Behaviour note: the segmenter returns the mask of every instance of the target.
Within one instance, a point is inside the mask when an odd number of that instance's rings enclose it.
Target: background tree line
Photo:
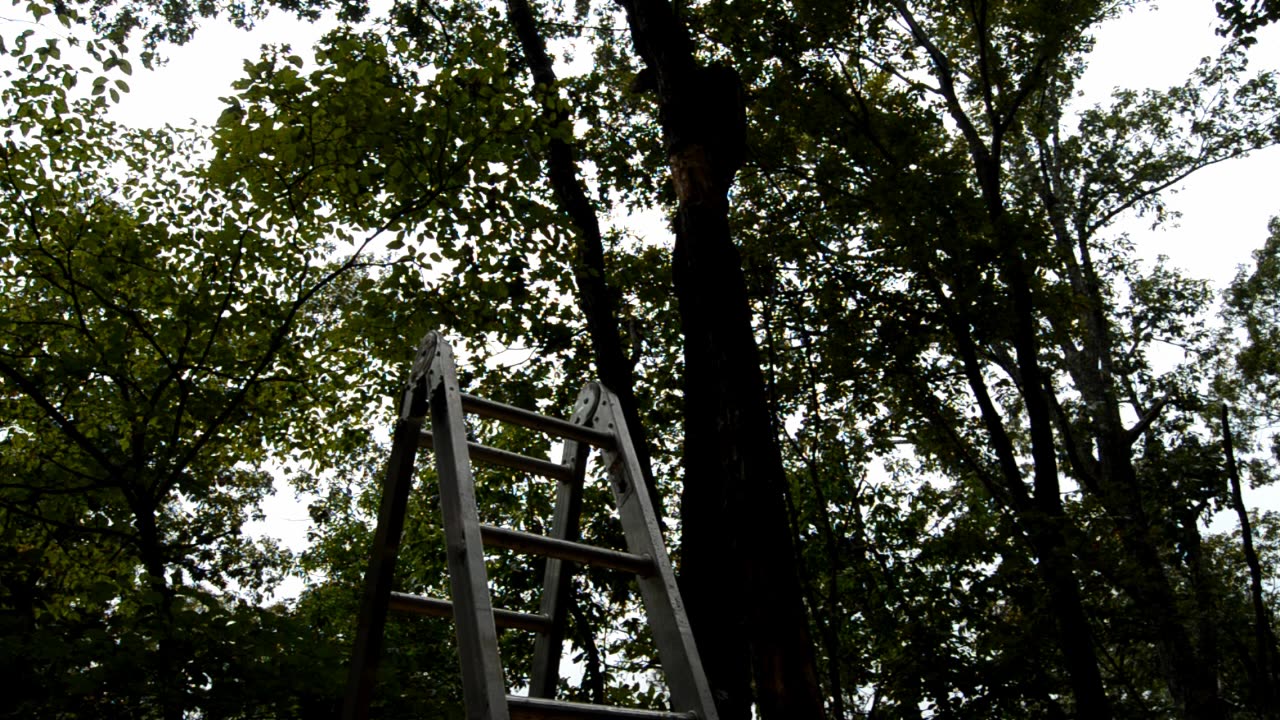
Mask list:
[[[1280,141],[1276,77],[1247,65],[1254,32],[1276,18],[1271,3],[1218,3],[1224,47],[1175,88],[1116,96],[1076,114],[1070,106],[1098,25],[1142,3],[1092,0],[850,3],[634,0],[573,3],[440,3],[280,3],[308,19],[334,10],[340,22],[307,60],[280,44],[249,63],[215,128],[132,130],[107,117],[132,70],[216,15],[250,25],[270,4],[96,3],[21,6],[33,22],[5,26],[0,299],[0,634],[14,717],[318,717],[336,712],[376,498],[383,426],[416,337],[439,327],[466,350],[471,390],[549,412],[568,406],[579,378],[597,375],[623,396],[665,517],[699,644],[725,718],[966,717],[1276,717],[1280,696],[1274,584],[1278,519],[1246,508],[1241,488],[1274,480],[1280,226],[1224,294],[1162,263],[1141,262],[1115,220],[1136,211],[1164,221],[1167,194],[1195,171]],[[581,673],[562,692],[592,702],[662,704],[643,631],[617,578],[582,575],[570,635]],[[409,621],[392,626],[379,711],[386,716],[461,717],[449,625]],[[312,497],[310,548],[297,556],[243,533],[277,476]],[[405,590],[444,592],[440,531],[429,472],[416,495],[401,568]],[[481,502],[490,519],[537,531],[550,515],[549,489],[536,481],[479,474]],[[659,207],[670,213],[673,247],[617,230],[613,214]],[[537,568],[492,567],[498,605],[536,603]],[[533,453],[550,450],[522,432],[477,426],[485,442]],[[520,685],[531,642],[506,636],[509,681]],[[268,600],[285,574],[309,578],[297,600]],[[1207,534],[1207,518],[1223,509],[1238,515],[1236,534]],[[620,532],[606,516],[588,518],[584,533],[608,544]],[[582,71],[558,77],[565,51]]]

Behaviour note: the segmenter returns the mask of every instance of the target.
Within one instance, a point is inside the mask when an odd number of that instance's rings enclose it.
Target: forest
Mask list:
[[[1280,477],[1280,209],[1228,287],[1140,254],[1125,218],[1156,228],[1177,221],[1170,196],[1198,171],[1280,143],[1280,77],[1249,60],[1280,13],[1276,0],[1178,0],[1214,6],[1221,49],[1168,89],[1119,90],[1087,108],[1075,100],[1100,25],[1154,4],[1148,0],[385,0],[19,0],[0,16],[0,662],[2,718],[337,718],[399,396],[423,334],[438,329],[457,350],[465,391],[564,417],[585,380],[597,378],[617,393],[661,519],[693,630],[722,720],[949,718],[1280,718],[1280,510],[1248,506],[1245,496]],[[251,27],[273,12],[332,26],[313,49],[279,38],[248,62],[211,126],[133,128],[111,116],[134,77],[217,21]],[[638,603],[626,579],[588,569],[576,575],[560,698],[663,709],[666,693]],[[465,717],[452,624],[416,617],[389,623],[373,714],[383,719]],[[397,569],[399,590],[448,595],[438,492],[430,462],[421,462]],[[537,478],[477,468],[477,500],[488,522],[539,532],[550,520],[554,486]],[[250,531],[272,494],[298,495],[310,518],[303,551]],[[536,609],[542,568],[492,557],[488,570],[496,606]],[[479,421],[470,430],[486,444],[547,458],[552,444],[522,430]],[[622,531],[593,479],[582,535],[618,548]],[[531,636],[508,630],[501,637],[508,686],[528,686]],[[660,232],[636,230],[642,217],[660,217]]]

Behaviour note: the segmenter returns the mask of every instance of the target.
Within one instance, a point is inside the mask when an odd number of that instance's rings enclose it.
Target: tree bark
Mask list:
[[[1101,499],[1115,525],[1123,547],[1128,555],[1126,591],[1151,617],[1155,644],[1162,662],[1166,683],[1181,715],[1189,720],[1214,720],[1225,717],[1225,709],[1218,695],[1215,668],[1207,665],[1196,649],[1156,543],[1152,536],[1154,532],[1142,499],[1143,495],[1128,451],[1119,452],[1114,438],[1103,432],[1098,437],[1099,455],[1102,461],[1103,494]]]
[[[1037,571],[1044,583],[1057,626],[1059,645],[1073,691],[1078,717],[1111,718],[1112,710],[1103,686],[1092,636],[1084,610],[1074,559],[1066,541],[1066,517],[1061,501],[1052,412],[1041,362],[1037,315],[1023,233],[1004,212],[1003,157],[1005,134],[1011,126],[1000,118],[1013,116],[1039,78],[1040,67],[1022,79],[1010,105],[997,112],[994,88],[983,76],[989,137],[964,109],[952,63],[902,0],[890,1],[921,49],[928,55],[946,110],[960,131],[971,160],[997,257],[996,269],[1008,292],[1017,383],[1026,414],[1033,460],[1032,491],[1029,497],[1007,432],[989,397],[970,331],[969,314],[963,311],[949,319],[952,333],[961,348],[967,379],[980,405],[986,426],[999,459],[1005,497],[1038,562]],[[941,303],[943,293],[933,290]]]
[[[1115,575],[1125,593],[1146,609],[1151,620],[1151,638],[1160,656],[1165,682],[1181,713],[1188,718],[1221,718],[1225,710],[1217,691],[1216,663],[1203,656],[1191,639],[1190,624],[1181,609],[1172,583],[1166,571],[1133,462],[1132,447],[1142,422],[1132,430],[1124,427],[1114,386],[1116,376],[1111,324],[1106,315],[1101,279],[1094,265],[1087,236],[1073,236],[1061,214],[1060,194],[1065,186],[1058,174],[1056,158],[1046,142],[1041,144],[1041,198],[1050,217],[1055,239],[1074,292],[1082,302],[1078,319],[1084,331],[1079,349],[1068,343],[1062,344],[1069,372],[1089,409],[1097,453],[1094,477],[1083,478],[1084,485],[1096,496],[1114,523],[1127,557]]]
[[[607,281],[602,234],[598,217],[578,168],[571,143],[554,134],[549,140],[546,161],[548,179],[557,201],[576,229],[578,237],[572,269],[577,290],[578,305],[585,319],[600,381],[618,397],[655,511],[662,517],[663,504],[652,473],[651,456],[634,392],[634,367],[622,348],[617,317],[617,294]],[[558,85],[552,62],[529,0],[507,0],[507,13],[534,81],[534,97],[555,97]],[[548,121],[552,128],[572,121],[568,111],[561,109],[548,110]]]
[[[1276,641],[1263,594],[1261,565],[1254,544],[1251,523],[1243,498],[1241,478],[1235,455],[1233,434],[1230,426],[1229,409],[1225,403],[1220,408],[1224,454],[1231,490],[1232,505],[1240,522],[1243,552],[1250,572],[1250,593],[1254,614],[1254,623],[1257,676],[1255,680],[1254,701],[1264,717],[1274,717],[1280,714],[1277,708],[1280,698],[1277,688],[1279,666]]]
[[[185,658],[178,647],[173,618],[174,591],[166,576],[167,564],[164,551],[164,543],[157,520],[157,504],[152,498],[131,493],[126,493],[130,508],[134,515],[138,552],[145,575],[144,580],[158,596],[159,601],[155,609],[156,652],[153,658],[155,676],[154,680],[157,704],[163,720],[181,720],[186,716],[188,684],[180,669]]]
[[[695,59],[689,34],[666,0],[619,0],[627,15],[634,45],[646,68],[640,80],[655,92],[677,200],[673,272],[684,337],[685,432],[681,586],[700,651],[724,720],[750,718],[748,659],[760,715],[767,720],[804,720],[824,717],[815,659],[785,513],[786,478],[769,413],[741,260],[730,235],[728,191],[745,152],[745,109],[737,72],[722,66],[703,66]]]
[[[1093,265],[1087,241],[1077,240],[1080,259],[1078,272],[1083,283],[1077,290],[1086,300],[1084,360],[1076,369],[1077,386],[1089,407],[1095,410],[1093,417],[1098,463],[1098,497],[1113,521],[1127,555],[1124,571],[1120,574],[1128,595],[1148,610],[1153,623],[1153,639],[1162,661],[1166,683],[1184,718],[1211,720],[1223,717],[1225,710],[1218,695],[1215,667],[1198,654],[1160,553],[1132,455],[1133,439],[1121,420],[1119,403],[1115,392],[1114,349],[1102,294],[1102,284]]]
[[[1077,702],[1077,716],[1084,718],[1106,718],[1112,715],[1110,703],[1105,694],[1092,637],[1083,606],[1074,560],[1066,544],[1065,527],[1067,520],[1062,503],[1052,416],[1047,398],[1047,387],[1040,364],[1034,305],[1023,249],[1018,247],[1017,236],[1007,227],[1002,206],[990,207],[993,223],[999,229],[1001,253],[1005,259],[1002,275],[1011,292],[1014,319],[1014,345],[1030,432],[1034,464],[1032,497],[1034,510],[1022,513],[1021,518],[1039,560],[1037,568],[1049,591],[1050,604],[1059,630],[1060,644]],[[994,168],[990,174],[998,178],[1000,169]]]
[[[946,310],[947,323],[959,349],[968,382],[977,401],[999,463],[1001,484],[990,489],[1011,511],[1036,560],[1036,572],[1043,584],[1056,627],[1058,644],[1076,703],[1076,717],[1106,719],[1113,715],[1102,681],[1092,634],[1084,608],[1073,556],[1067,545],[1065,529],[1067,519],[1060,501],[1056,455],[1044,451],[1045,442],[1053,448],[1051,420],[1043,393],[1039,389],[1038,349],[1034,335],[1030,292],[1023,273],[1005,267],[1005,281],[1022,286],[1022,292],[1014,289],[1012,314],[1021,316],[1015,324],[1020,350],[1017,370],[1022,394],[1033,393],[1036,397],[1026,400],[1033,438],[1034,478],[1032,493],[1028,494],[1011,439],[987,389],[974,340],[969,331],[971,313],[966,307],[952,307],[936,284],[933,293]],[[1016,259],[1005,263],[1022,262],[1020,249],[1011,246],[1004,249],[1006,256],[1016,252]]]

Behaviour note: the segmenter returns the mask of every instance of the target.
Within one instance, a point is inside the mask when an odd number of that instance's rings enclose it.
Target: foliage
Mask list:
[[[1143,262],[1114,222],[1133,213],[1168,222],[1168,194],[1195,171],[1278,142],[1275,76],[1247,70],[1246,42],[1232,42],[1167,91],[1120,91],[1106,103],[1076,111],[1070,104],[1097,26],[1136,2],[894,2],[871,5],[711,1],[681,7],[702,59],[734,66],[747,85],[750,154],[730,196],[776,428],[784,443],[787,510],[830,717],[1073,717],[1098,707],[1116,717],[1267,717],[1242,539],[1203,531],[1211,512],[1231,505],[1219,407],[1233,403],[1242,455],[1257,447],[1276,389],[1278,228],[1231,288],[1225,317],[1246,341],[1238,348],[1209,323],[1213,289],[1161,262]],[[5,38],[15,71],[6,90],[0,331],[4,658],[25,657],[17,715],[56,697],[55,715],[312,715],[334,710],[378,496],[380,425],[415,337],[441,326],[463,350],[468,389],[552,412],[567,405],[590,364],[573,282],[572,240],[540,169],[550,138],[574,140],[601,215],[671,203],[657,113],[641,93],[620,13],[606,3],[542,4],[547,36],[591,63],[549,95],[519,72],[510,30],[495,6],[469,2],[397,4],[375,24],[339,26],[308,57],[280,45],[249,62],[207,144],[196,131],[120,129],[103,114],[130,65],[115,45],[84,43],[99,70],[84,72],[58,60],[64,41]],[[669,507],[676,506],[681,347],[664,246],[616,229],[608,234],[607,273],[623,295],[619,315]],[[583,573],[570,651],[587,671],[563,693],[574,698],[659,702],[623,582]],[[379,713],[390,716],[461,714],[448,625],[415,621],[391,626]],[[293,487],[311,496],[311,547],[296,561],[309,587],[287,608],[265,600],[292,559],[241,530],[272,486],[274,459],[287,459]],[[264,4],[93,3],[97,26],[182,41],[202,16],[260,17]],[[402,554],[402,590],[445,593],[431,473],[422,473]],[[478,493],[486,520],[537,531],[549,515],[549,489],[531,479],[480,472]],[[529,610],[535,605],[539,568],[491,564],[496,605]],[[527,434],[482,423],[473,429],[484,442],[539,456],[552,448]],[[1241,35],[1266,22],[1269,3],[1218,3]],[[1260,568],[1275,577],[1276,519],[1255,517]],[[531,643],[504,636],[510,682],[520,684]],[[1243,466],[1255,484],[1275,476],[1275,459],[1250,453]],[[605,515],[587,518],[587,535],[609,545],[618,531]],[[329,6],[289,3],[279,7],[312,17]],[[554,123],[547,106],[571,110],[579,123]],[[1088,665],[1096,671],[1101,705],[1088,699]],[[342,4],[344,18],[364,18],[363,4]],[[376,237],[376,254],[346,239]],[[1208,698],[1186,691],[1207,677]]]
[[[1226,25],[1219,32],[1241,38],[1247,43],[1251,44],[1257,40],[1252,36],[1256,31],[1280,18],[1280,4],[1273,0],[1216,0],[1215,5],[1218,15]]]
[[[342,318],[318,304],[339,278],[360,270],[359,251],[335,261],[334,225],[306,218],[283,218],[252,203],[244,183],[215,184],[199,165],[208,148],[193,131],[120,128],[105,115],[130,68],[121,48],[95,41],[40,39],[30,28],[11,40],[3,99],[3,253],[0,258],[0,369],[4,424],[0,432],[0,522],[3,526],[6,669],[19,690],[6,713],[105,717],[176,716],[195,709],[209,718],[242,714],[247,707],[300,703],[334,672],[304,667],[333,656],[321,639],[295,662],[276,659],[307,634],[295,618],[267,601],[289,566],[289,554],[272,542],[247,536],[244,527],[273,488],[272,459],[304,447],[311,455],[339,451],[358,428],[316,443],[315,419],[343,409],[342,389],[315,381],[351,371],[344,353],[324,352],[324,337]],[[100,69],[89,89],[82,86],[86,72],[60,60],[62,51],[86,53]]]
[[[1236,358],[1241,377],[1252,394],[1255,407],[1273,423],[1277,413],[1276,387],[1280,379],[1280,360],[1275,351],[1280,345],[1280,219],[1272,219],[1268,228],[1270,233],[1263,246],[1254,253],[1255,267],[1248,275],[1242,270],[1232,284],[1228,295],[1227,314],[1230,319],[1243,328],[1247,341]]]

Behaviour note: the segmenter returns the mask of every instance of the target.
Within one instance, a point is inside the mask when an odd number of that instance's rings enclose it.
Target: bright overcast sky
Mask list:
[[[1276,170],[1280,163],[1280,148],[1271,148],[1248,157],[1208,168],[1192,176],[1177,195],[1170,199],[1170,206],[1183,214],[1177,225],[1150,233],[1150,223],[1137,219],[1124,225],[1138,243],[1144,256],[1168,255],[1173,263],[1194,275],[1211,280],[1221,288],[1233,278],[1239,265],[1251,262],[1251,252],[1265,240],[1267,220],[1280,213],[1280,193],[1276,193]],[[1139,10],[1103,27],[1081,88],[1092,102],[1103,102],[1113,88],[1166,88],[1184,81],[1202,57],[1214,54],[1222,42],[1214,33],[1217,18],[1210,0],[1179,0],[1165,3],[1158,11]],[[1261,36],[1261,42],[1251,50],[1251,66],[1255,69],[1280,69],[1280,34],[1274,26]]]

